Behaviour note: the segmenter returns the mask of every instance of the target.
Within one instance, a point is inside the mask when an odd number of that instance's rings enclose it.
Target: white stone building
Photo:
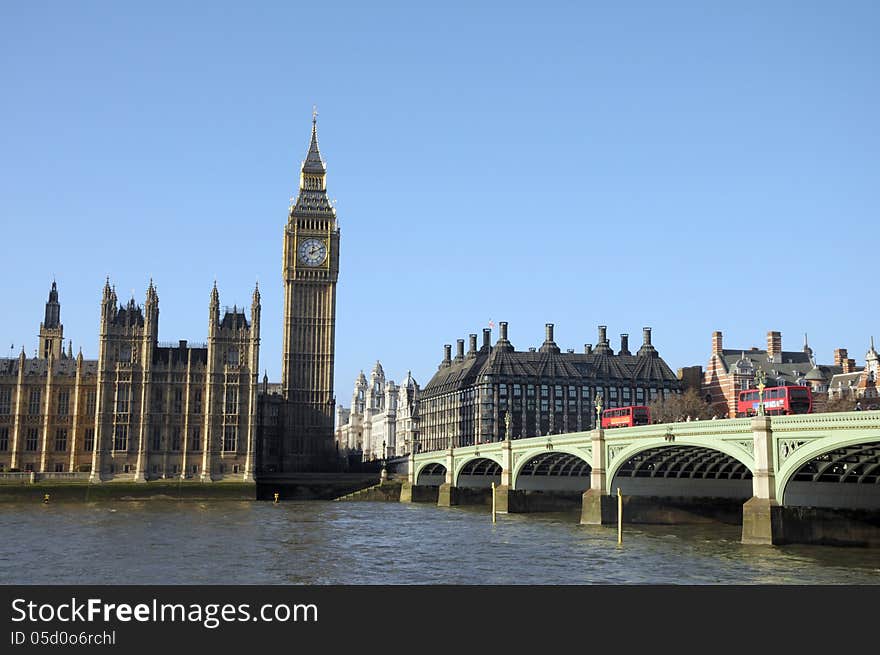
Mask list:
[[[418,385],[409,371],[403,383],[399,386],[392,380],[386,380],[381,363],[377,361],[372,371],[368,382],[362,370],[355,382],[350,409],[339,405],[336,411],[336,440],[340,452],[360,451],[364,461],[407,455],[417,440],[418,430]]]

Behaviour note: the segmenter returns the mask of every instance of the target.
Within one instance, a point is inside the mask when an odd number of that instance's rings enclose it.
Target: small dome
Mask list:
[[[751,373],[754,369],[754,365],[750,359],[745,357],[744,352],[736,364],[737,371],[742,374],[747,374]]]
[[[406,378],[400,386],[409,389],[415,389],[416,383],[411,374],[409,370]]]
[[[805,379],[808,381],[825,382],[826,378],[822,372],[818,367],[814,367],[806,374]]]

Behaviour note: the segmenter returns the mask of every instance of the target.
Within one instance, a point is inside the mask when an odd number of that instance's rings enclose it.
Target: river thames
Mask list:
[[[616,545],[616,528],[578,525],[576,514],[500,515],[493,525],[486,507],[439,508],[432,505],[367,502],[179,502],[154,500],[121,502],[32,504],[4,503],[0,506],[0,531],[4,536],[0,557],[0,579],[6,584],[595,584],[880,584],[880,549],[797,546],[776,547],[746,546],[739,543],[740,527],[726,525],[676,526],[624,526],[624,545]]]

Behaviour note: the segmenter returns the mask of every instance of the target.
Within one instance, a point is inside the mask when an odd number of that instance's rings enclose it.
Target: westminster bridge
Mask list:
[[[581,524],[617,523],[617,492],[624,497],[623,521],[630,522],[672,523],[711,519],[742,523],[742,542],[758,544],[807,543],[837,543],[880,545],[880,410],[683,422],[550,435],[499,441],[417,453],[400,462],[408,474],[401,493],[401,501],[435,501],[441,506],[491,502],[490,488],[495,485],[496,506],[500,512],[554,511],[573,501],[581,503]]]

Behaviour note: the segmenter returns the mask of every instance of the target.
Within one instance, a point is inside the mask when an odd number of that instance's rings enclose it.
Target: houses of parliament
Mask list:
[[[261,475],[278,476],[330,467],[335,459],[333,434],[334,408],[333,385],[335,321],[340,235],[335,210],[327,197],[325,164],[318,148],[316,119],[313,115],[310,145],[301,169],[298,196],[291,205],[283,234],[282,274],[284,282],[282,381],[276,385],[258,378],[261,309],[259,288],[253,290],[249,316],[243,308],[222,309],[216,282],[207,296],[207,341],[203,344],[158,342],[159,294],[151,279],[142,306],[133,299],[121,305],[109,278],[102,291],[97,360],[88,360],[65,345],[58,286],[53,282],[46,302],[36,355],[0,358],[0,473],[32,472],[48,479],[86,478],[92,481],[176,479],[253,481]]]

